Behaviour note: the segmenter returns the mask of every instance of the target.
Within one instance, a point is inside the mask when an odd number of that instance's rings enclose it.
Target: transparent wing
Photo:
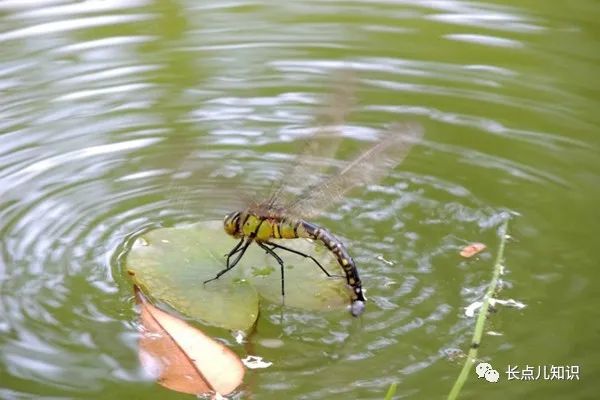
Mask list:
[[[287,205],[286,212],[306,218],[312,217],[341,200],[348,191],[358,186],[377,182],[403,161],[413,145],[421,140],[423,133],[422,127],[415,123],[395,124],[387,133],[385,138],[372,147],[361,154],[338,173],[311,186],[306,189],[304,195],[300,196],[293,202]]]
[[[266,200],[251,206],[251,210],[263,214],[267,214],[284,210],[287,214],[290,204],[296,203],[297,198],[305,192],[307,187],[315,185],[326,176],[325,171],[331,167],[331,160],[337,152],[342,136],[340,130],[353,103],[355,80],[350,71],[342,71],[336,80],[328,106],[322,111],[317,119],[317,129],[309,138],[302,142],[294,160],[284,172],[281,179],[271,188],[270,195]]]

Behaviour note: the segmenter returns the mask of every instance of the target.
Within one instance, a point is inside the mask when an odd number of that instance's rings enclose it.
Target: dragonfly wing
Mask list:
[[[358,186],[377,182],[403,161],[413,145],[421,140],[423,133],[421,125],[413,122],[393,125],[383,140],[361,154],[338,173],[306,189],[304,194],[288,206],[289,212],[306,218],[315,216],[323,210],[340,201],[349,190]]]
[[[347,115],[353,103],[355,79],[349,71],[342,71],[336,81],[328,105],[317,120],[317,129],[312,135],[301,143],[300,148],[295,159],[284,172],[277,186],[271,189],[271,194],[265,201],[255,205],[253,211],[264,214],[270,210],[283,209],[288,213],[289,205],[295,203],[298,197],[304,193],[306,188],[312,186],[324,178],[326,170],[331,167],[331,161],[338,149],[342,136],[340,129],[344,124]]]

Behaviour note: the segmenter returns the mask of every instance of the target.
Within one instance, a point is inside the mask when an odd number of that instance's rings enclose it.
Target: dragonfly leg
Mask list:
[[[257,242],[258,245],[262,248],[277,261],[280,266],[281,274],[281,288],[282,296],[285,296],[284,279],[284,265],[283,261],[273,250],[273,249],[261,242]]]
[[[227,266],[231,265],[230,264],[230,259],[233,255],[239,251],[241,251],[241,247],[245,239],[246,238],[242,238],[236,245],[229,253],[225,254],[226,257],[227,255]]]
[[[344,278],[343,276],[339,275],[333,275],[328,272],[315,258],[309,255],[293,249],[271,242],[265,242],[270,245],[274,248],[278,248],[310,259],[329,277]]]
[[[215,277],[210,279],[203,282],[205,284],[209,282],[213,281],[217,279],[225,273],[233,268],[239,261],[244,254],[251,243],[252,243],[253,239],[252,237],[247,237],[243,246],[244,247],[238,248],[241,244],[239,243],[229,254],[226,268],[218,272]],[[232,263],[229,262],[229,257],[236,252],[240,252],[238,255]]]

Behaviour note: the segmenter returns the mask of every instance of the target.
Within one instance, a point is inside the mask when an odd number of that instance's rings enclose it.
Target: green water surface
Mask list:
[[[147,230],[221,218],[254,198],[264,197],[287,170],[326,105],[331,84],[341,69],[354,71],[356,103],[340,131],[342,139],[336,158],[314,161],[337,166],[381,138],[395,121],[414,121],[424,126],[425,138],[385,180],[357,188],[314,220],[341,237],[357,262],[369,301],[363,317],[354,320],[344,309],[338,313],[302,310],[262,300],[258,322],[245,344],[237,344],[229,330],[206,328],[241,356],[257,355],[274,364],[268,368],[248,371],[236,399],[383,399],[390,384],[397,383],[396,399],[445,399],[462,366],[476,321],[465,315],[465,307],[481,299],[489,282],[501,224],[510,219],[500,298],[518,300],[525,308],[499,307],[489,318],[478,355],[500,372],[500,381],[492,385],[471,372],[460,399],[593,399],[599,390],[598,238],[600,189],[599,124],[600,3],[591,0],[565,2],[383,1],[246,1],[228,2],[152,0],[128,1],[4,1],[0,1],[0,399],[183,399],[189,396],[168,391],[151,380],[139,365],[137,350],[139,330],[131,283],[120,262],[135,236]],[[579,367],[578,379],[508,380],[507,368]],[[489,248],[474,259],[462,260],[457,251],[469,242],[484,242]]]

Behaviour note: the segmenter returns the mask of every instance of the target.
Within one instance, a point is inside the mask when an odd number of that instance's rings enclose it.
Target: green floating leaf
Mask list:
[[[127,257],[127,269],[135,283],[156,299],[166,303],[183,314],[211,325],[231,329],[247,329],[253,325],[258,315],[259,306],[258,295],[274,303],[282,303],[280,268],[276,261],[255,243],[250,246],[237,266],[215,281],[203,284],[205,280],[213,278],[217,272],[225,268],[226,255],[238,242],[223,231],[222,221],[211,221],[181,227],[157,229],[139,237]],[[276,251],[285,262],[285,306],[312,310],[341,309],[349,303],[349,296],[344,279],[328,278],[312,260],[281,250]],[[303,239],[277,241],[286,246],[313,256],[334,275],[342,273],[332,255],[322,247]]]

